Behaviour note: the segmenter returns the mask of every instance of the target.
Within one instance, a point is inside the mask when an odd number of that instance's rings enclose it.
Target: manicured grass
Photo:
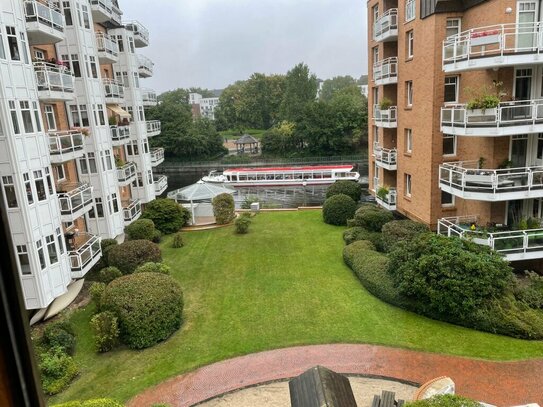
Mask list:
[[[171,236],[162,243],[164,261],[172,267],[173,275],[182,285],[185,295],[185,322],[181,329],[167,341],[144,351],[119,350],[100,355],[94,353],[88,322],[93,310],[92,306],[75,313],[72,319],[77,327],[78,343],[76,358],[81,367],[81,376],[62,394],[54,398],[54,402],[103,396],[126,400],[146,388],[173,376],[222,359],[263,350],[304,344],[339,343],[370,343],[490,359],[511,359],[543,357],[543,342],[524,341],[479,332],[428,319],[386,304],[369,294],[342,261],[342,228],[327,225],[322,222],[320,211],[264,213],[254,218],[248,235],[235,235],[232,227],[208,231],[185,233],[186,247],[179,249],[170,248]]]

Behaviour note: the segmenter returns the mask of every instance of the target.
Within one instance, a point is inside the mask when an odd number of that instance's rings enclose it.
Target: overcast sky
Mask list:
[[[237,80],[246,79],[254,72],[268,73],[284,73],[298,62],[305,62],[318,77],[324,79],[339,75],[349,75],[356,77],[367,73],[366,32],[366,2],[361,0],[119,0],[125,20],[137,19],[150,30],[150,47],[137,50],[152,59],[155,64],[154,77],[143,80],[144,86],[153,88],[160,92],[181,87],[223,88]]]

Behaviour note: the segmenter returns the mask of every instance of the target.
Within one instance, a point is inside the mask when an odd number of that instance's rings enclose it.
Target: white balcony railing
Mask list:
[[[72,244],[68,247],[72,273],[77,277],[83,277],[97,261],[101,256],[100,237],[86,233],[80,233],[75,238]]]
[[[146,121],[147,134],[149,137],[158,135],[161,131],[161,122],[158,120],[153,120],[149,121]]]
[[[25,17],[27,22],[36,22],[45,25],[61,32],[64,32],[65,26],[65,22],[64,17],[56,2],[49,1],[45,2],[40,2],[36,0],[25,0],[24,3]]]
[[[99,53],[104,53],[108,55],[113,59],[117,59],[119,52],[119,48],[117,43],[112,36],[102,32],[96,32],[97,47]]]
[[[65,66],[42,62],[36,62],[33,64],[38,87],[38,91],[68,93],[73,95],[74,89],[74,75]]]
[[[138,199],[132,199],[130,200],[122,201],[123,213],[125,222],[131,222],[137,219],[141,214],[141,201]]]
[[[138,71],[140,76],[145,77],[149,77],[153,75],[154,63],[147,57],[143,55],[139,54],[137,55]]]
[[[164,161],[164,154],[165,152],[164,148],[160,147],[161,148],[155,148],[151,150],[151,162],[153,166],[156,166],[160,164]]]
[[[443,218],[438,220],[438,234],[444,235],[450,237],[457,237],[472,241],[475,243],[487,246],[506,257],[508,261],[535,259],[543,258],[543,229],[509,230],[503,231],[489,232],[485,229],[481,230],[476,226],[478,221],[478,216],[462,216],[458,217]]]
[[[393,106],[386,109],[381,109],[380,105],[376,104],[373,111],[374,115],[373,119],[376,126],[380,127],[393,128],[397,128],[397,107]]]
[[[84,136],[80,130],[73,130],[71,131],[64,131],[52,133],[49,134],[49,152],[52,158],[54,157],[60,159],[64,157],[68,160],[75,158],[71,154],[79,152],[83,155],[84,143]]]
[[[375,142],[373,148],[373,154],[375,161],[377,165],[390,170],[397,170],[397,151],[395,148],[391,149],[384,148],[379,145],[379,143]]]
[[[129,22],[124,22],[125,28],[133,32],[134,38],[135,43],[136,47],[145,47],[149,45],[149,32],[140,22],[136,21]]]
[[[395,188],[390,188],[386,194],[380,194],[379,187],[376,187],[376,193],[375,198],[377,203],[385,208],[389,210],[396,210],[397,206],[397,192]]]
[[[390,9],[380,16],[377,19],[374,23],[373,30],[373,39],[376,41],[381,41],[392,40],[396,38],[398,34],[398,9],[394,8],[395,9]]]
[[[144,105],[153,106],[157,104],[157,95],[155,91],[151,89],[145,88],[143,89],[142,90],[142,97]]]
[[[102,80],[104,88],[106,99],[124,99],[124,87],[122,83],[118,81],[111,79],[106,78]]]
[[[159,175],[161,176],[154,176],[153,179],[155,190],[155,194],[157,195],[161,195],[167,188],[167,176],[163,175]]]
[[[111,137],[113,142],[121,142],[129,139],[130,135],[130,126],[124,126],[110,125],[110,129]]]
[[[57,192],[59,200],[61,215],[75,216],[76,218],[82,215],[85,208],[91,209],[93,200],[92,193],[93,189],[91,185],[86,183],[60,183],[57,189]]]
[[[506,201],[512,199],[526,199],[543,197],[543,166],[496,169],[481,169],[476,161],[445,163],[439,167],[439,182],[442,190],[464,199],[470,199],[486,201]]]
[[[392,57],[376,62],[373,67],[373,80],[377,85],[397,83],[398,71],[398,61],[397,57]]]
[[[117,167],[117,172],[118,180],[120,183],[124,183],[132,181],[133,178],[135,178],[137,168],[134,162],[129,162],[118,168]]]

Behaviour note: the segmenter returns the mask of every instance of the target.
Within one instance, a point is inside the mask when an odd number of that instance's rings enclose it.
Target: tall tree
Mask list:
[[[304,109],[307,104],[315,101],[318,88],[318,81],[316,76],[310,72],[309,68],[305,63],[300,63],[287,72],[285,83],[285,89],[280,109],[280,119],[296,122],[302,117]]]
[[[320,94],[320,100],[327,102],[331,100],[335,93],[341,90],[352,86],[357,84],[356,80],[350,76],[336,76],[335,78],[324,80]]]

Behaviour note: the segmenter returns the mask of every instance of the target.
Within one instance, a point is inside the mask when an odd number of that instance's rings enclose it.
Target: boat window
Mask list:
[[[275,179],[278,180],[283,180],[283,174],[276,174]]]
[[[323,173],[323,178],[331,178],[332,174],[331,175],[331,171],[326,171],[324,172]]]

